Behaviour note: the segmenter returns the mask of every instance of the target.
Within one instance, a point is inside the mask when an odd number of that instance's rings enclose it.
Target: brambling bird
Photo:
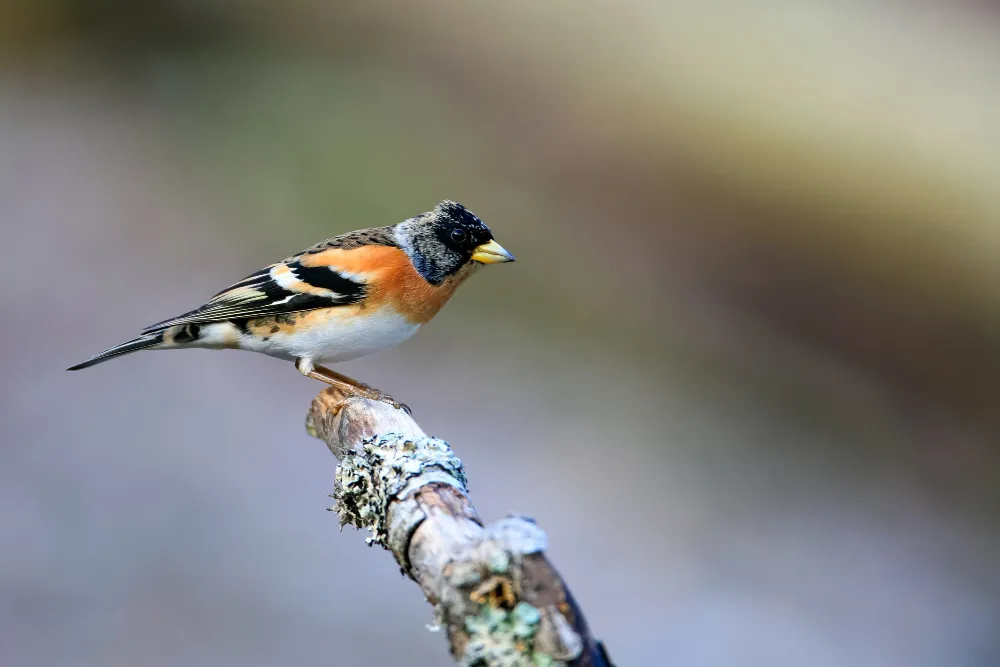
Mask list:
[[[432,319],[465,280],[481,265],[514,261],[514,256],[495,241],[488,227],[463,205],[447,200],[438,204],[434,209],[391,226],[362,230],[334,237],[250,275],[212,297],[207,303],[189,312],[145,328],[140,335],[67,369],[76,371],[134,351],[184,348],[243,349],[293,361],[300,374],[342,387],[347,393],[383,400],[392,398],[366,385],[318,364],[354,360],[399,344]]]

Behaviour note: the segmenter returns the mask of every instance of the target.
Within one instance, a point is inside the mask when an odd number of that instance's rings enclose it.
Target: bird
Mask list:
[[[320,364],[345,362],[373,354],[403,342],[434,317],[464,281],[482,265],[515,262],[515,257],[495,240],[490,229],[465,206],[447,199],[428,211],[389,226],[360,230],[335,236],[255,272],[218,293],[198,308],[144,328],[139,335],[66,369],[74,372],[140,350],[196,348],[249,350],[292,362],[301,374],[341,388],[345,393],[399,404],[387,394]]]

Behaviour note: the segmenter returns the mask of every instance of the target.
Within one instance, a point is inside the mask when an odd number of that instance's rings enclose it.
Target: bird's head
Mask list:
[[[472,263],[485,264],[503,263],[515,261],[515,257],[493,239],[492,232],[477,216],[460,204],[446,199],[440,203],[431,211],[414,217],[397,224],[395,232],[396,240],[408,255],[419,273],[430,283],[437,285]]]

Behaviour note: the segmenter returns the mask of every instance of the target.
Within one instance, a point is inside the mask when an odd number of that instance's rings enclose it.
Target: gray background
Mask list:
[[[157,321],[190,308],[241,276],[332,234],[398,221],[452,197],[478,213],[520,262],[479,272],[432,323],[400,348],[340,368],[406,400],[427,432],[449,439],[467,466],[473,497],[487,520],[515,511],[534,516],[550,535],[551,555],[619,665],[978,666],[999,663],[998,316],[998,13],[987,3],[728,3],[383,3],[47,2],[11,4],[0,21],[0,350],[0,662],[4,665],[447,665],[444,638],[426,631],[431,610],[391,560],[324,511],[336,462],[302,427],[317,385],[283,362],[245,353],[194,351],[135,355],[73,375],[61,370]]]

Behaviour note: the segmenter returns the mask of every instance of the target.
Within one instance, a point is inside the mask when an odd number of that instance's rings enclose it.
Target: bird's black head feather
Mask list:
[[[448,200],[439,203],[433,210],[397,224],[396,240],[407,253],[419,273],[430,283],[437,285],[469,263],[477,247],[492,240],[492,232],[479,218],[461,204]]]

